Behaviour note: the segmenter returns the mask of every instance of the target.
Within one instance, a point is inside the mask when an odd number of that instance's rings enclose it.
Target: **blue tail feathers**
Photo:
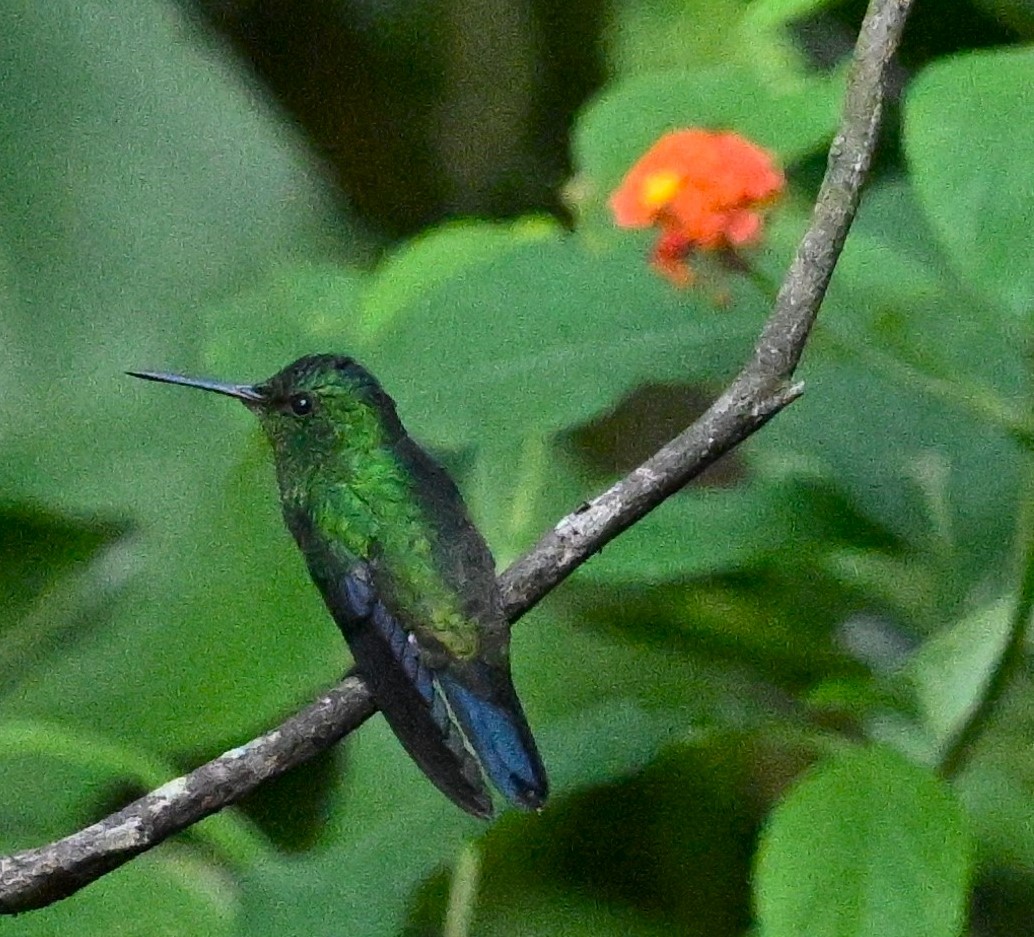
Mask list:
[[[462,729],[451,720],[447,703],[435,684],[435,676],[422,660],[419,648],[379,599],[364,568],[359,568],[326,589],[325,597],[351,648],[358,668],[364,675],[385,718],[409,754],[436,786],[457,804],[475,816],[487,818],[493,815],[493,804],[482,777],[479,761],[467,750]]]
[[[487,667],[480,665],[477,683],[484,687],[493,686],[502,692],[480,695],[451,671],[439,671],[436,676],[449,704],[490,780],[511,803],[523,809],[536,809],[543,806],[548,796],[548,784],[545,771],[519,701],[507,674],[489,673]]]

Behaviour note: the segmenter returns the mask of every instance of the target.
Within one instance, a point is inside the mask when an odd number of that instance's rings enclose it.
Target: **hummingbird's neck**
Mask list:
[[[380,499],[393,504],[406,486],[406,474],[395,449],[396,440],[389,440],[381,433],[353,433],[337,435],[330,446],[304,447],[277,454],[276,465],[281,496],[284,506],[318,515],[326,500],[337,489],[345,488],[353,490],[359,498],[376,504]]]
[[[358,500],[368,505],[393,504],[408,492],[408,477],[397,447],[407,436],[387,395],[375,405],[345,396],[324,396],[322,418],[303,423],[270,423],[267,430],[274,452],[281,497],[286,512],[302,511],[315,518],[325,513],[328,501],[336,500],[341,489],[350,489]],[[382,507],[371,507],[373,514],[381,511]]]

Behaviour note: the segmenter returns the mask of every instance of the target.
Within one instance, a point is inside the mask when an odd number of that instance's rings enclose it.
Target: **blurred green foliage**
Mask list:
[[[1013,910],[980,922],[991,935],[1034,916],[1034,704],[1029,657],[1021,662],[963,772],[948,784],[935,767],[985,697],[1023,599],[1019,566],[1030,552],[1032,234],[1031,125],[1023,89],[1034,86],[1034,53],[1019,46],[938,57],[906,87],[901,114],[903,153],[871,185],[801,371],[809,393],[721,466],[605,549],[514,631],[514,674],[554,780],[555,800],[541,816],[505,815],[488,830],[452,808],[419,774],[377,718],[323,759],[56,906],[18,919],[22,934],[602,935],[702,934],[959,934],[967,903]],[[128,381],[124,368],[165,368],[235,380],[262,379],[301,353],[348,350],[378,373],[414,434],[443,453],[502,564],[635,460],[636,440],[606,435],[608,420],[646,437],[659,421],[690,422],[682,402],[720,389],[748,355],[771,298],[744,277],[718,271],[729,304],[717,310],[708,288],[676,291],[645,264],[649,237],[612,228],[605,197],[637,155],[664,129],[698,124],[736,128],[776,151],[792,183],[753,262],[778,281],[809,215],[808,179],[834,131],[843,74],[810,72],[787,21],[829,12],[821,0],[614,3],[604,35],[611,77],[570,130],[575,173],[566,188],[573,229],[534,214],[515,221],[458,221],[429,230],[366,267],[372,246],[306,151],[303,137],[275,115],[221,45],[179,6],[4,2],[0,51],[0,850],[24,848],[62,835],[273,723],[341,675],[348,658],[279,519],[269,458],[248,413],[225,402]],[[982,3],[1007,28],[1030,28],[1007,2]]]

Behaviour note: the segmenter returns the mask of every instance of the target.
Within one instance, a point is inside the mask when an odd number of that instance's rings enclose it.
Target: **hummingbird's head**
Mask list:
[[[254,385],[232,384],[154,372],[127,372],[144,379],[193,387],[237,398],[256,415],[272,445],[280,469],[305,471],[346,450],[367,451],[394,443],[404,432],[397,416],[394,402],[366,369],[349,357],[324,354],[300,358],[267,380]]]
[[[278,457],[289,457],[301,451],[318,460],[346,449],[369,450],[394,443],[403,433],[393,401],[369,372],[350,357],[326,354],[302,357],[266,381],[251,388],[261,397],[258,403],[244,402],[258,417]]]

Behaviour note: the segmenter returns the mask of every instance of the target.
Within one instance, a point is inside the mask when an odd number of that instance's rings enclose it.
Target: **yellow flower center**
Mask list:
[[[641,192],[642,205],[649,210],[658,210],[665,207],[677,193],[682,183],[681,176],[673,171],[660,171],[651,175],[644,181]]]

